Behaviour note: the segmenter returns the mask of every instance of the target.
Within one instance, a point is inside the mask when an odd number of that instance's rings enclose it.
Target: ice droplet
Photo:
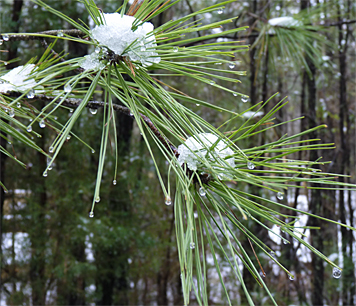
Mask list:
[[[292,280],[294,280],[294,276],[293,275],[289,275],[289,279]]]
[[[100,202],[100,197],[98,195],[95,199],[96,204],[97,203]]]
[[[222,14],[223,12],[223,8],[219,8],[217,12],[218,14]]]
[[[167,205],[171,205],[172,204],[171,197],[169,196],[167,196],[165,200],[165,204]]]
[[[117,180],[113,180],[113,185],[116,185],[117,184]]]
[[[30,126],[32,125],[28,126],[26,130],[28,131],[26,132],[32,132],[32,126]]]
[[[50,148],[49,146],[49,153],[53,153],[54,151],[54,149],[52,145]]]
[[[89,215],[90,218],[93,218],[94,217],[94,213],[92,212],[90,212]]]
[[[100,47],[96,47],[95,49],[95,53],[99,54],[98,53],[100,52],[101,48]]]
[[[234,69],[235,68],[235,64],[233,63],[231,63],[228,65],[230,69]]]
[[[45,128],[46,124],[45,124],[44,120],[41,120],[39,123],[40,128]]]
[[[64,35],[62,31],[60,31],[57,33],[57,37],[63,37]]]
[[[5,41],[9,41],[9,35],[5,34],[3,35],[2,36],[3,40]]]
[[[251,162],[249,161],[247,164],[248,169],[253,170],[255,167],[255,165]]]
[[[16,116],[15,115],[14,109],[10,108],[9,112],[9,116],[12,117]]]
[[[32,99],[34,98],[35,94],[33,89],[31,89],[27,94],[27,98]]]
[[[68,83],[64,86],[64,90],[66,93],[70,93],[72,90],[72,88],[70,84]]]
[[[202,187],[200,187],[199,192],[199,193],[201,196],[205,196],[206,194],[206,190]]]
[[[278,192],[276,197],[278,198],[276,199],[283,200],[284,196],[284,194],[280,192]]]
[[[178,52],[178,47],[173,47],[173,52]]]
[[[244,97],[240,100],[244,103],[245,103],[249,101],[250,100],[246,97]]]
[[[195,249],[195,244],[196,243],[192,242],[190,244],[190,249]]]
[[[337,279],[341,277],[341,270],[335,267],[334,266],[332,276]]]
[[[98,110],[93,108],[89,108],[90,113],[94,115],[96,114]]]

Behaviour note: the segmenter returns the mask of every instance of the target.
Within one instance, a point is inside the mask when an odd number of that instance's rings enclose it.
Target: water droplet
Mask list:
[[[200,186],[199,193],[201,196],[205,196],[206,195],[206,191],[205,188],[201,187]]]
[[[2,36],[3,40],[5,41],[9,41],[9,35],[5,34],[3,35]]]
[[[94,154],[95,152],[95,150],[92,150],[91,153]]]
[[[90,108],[89,109],[90,113],[94,115],[97,113],[98,109]]]
[[[53,153],[54,151],[54,149],[52,145],[49,149],[49,153]]]
[[[64,90],[66,93],[70,93],[72,90],[72,88],[70,84],[68,83],[64,86]]]
[[[64,35],[62,31],[60,31],[57,33],[57,37],[63,37]]]
[[[27,98],[32,99],[34,98],[35,94],[33,89],[31,89],[27,94]]]
[[[11,145],[12,144],[11,141],[8,141],[8,144]]]
[[[289,279],[292,280],[294,280],[294,276],[293,275],[289,275]]]
[[[339,269],[335,267],[334,266],[332,276],[337,279],[341,277],[341,275],[342,271]]]
[[[68,135],[66,139],[69,140],[71,139],[71,135]]]
[[[196,104],[196,106],[200,106],[200,104]]]
[[[113,185],[116,185],[117,184],[117,180],[113,180]]]
[[[70,113],[74,113],[72,112],[75,110],[71,109],[69,111]]]
[[[32,126],[30,126],[32,125],[28,126],[26,130],[28,131],[26,132],[32,132]]]
[[[16,116],[15,115],[14,109],[10,108],[9,112],[9,116],[12,117]]]
[[[98,53],[100,52],[101,48],[100,47],[96,47],[95,49],[95,53],[99,54]]]
[[[43,176],[46,177],[47,177],[48,174],[46,170],[44,173],[43,171]]]
[[[235,64],[233,63],[231,63],[228,65],[230,69],[234,69],[235,68]]]
[[[223,12],[223,8],[219,8],[217,12],[218,14],[222,14]]]
[[[134,115],[130,110],[130,116],[133,117],[134,117]]]
[[[222,65],[222,63],[221,62],[217,62],[217,63],[214,64],[216,65]]]
[[[173,47],[173,52],[178,52],[178,47]]]
[[[4,62],[5,67],[7,64],[8,66],[8,62]]]
[[[195,244],[196,243],[192,242],[190,244],[190,249],[195,249]]]
[[[1,38],[0,40],[0,45],[2,45],[3,44],[3,40]]]
[[[284,194],[280,192],[278,192],[276,197],[278,198],[276,199],[283,200],[284,196]]]
[[[19,102],[17,102],[17,108],[21,108],[21,103]]]
[[[276,253],[273,251],[270,252],[271,257],[276,258]]]
[[[233,95],[234,96],[236,97],[237,95],[238,94],[234,92]]]
[[[100,202],[100,197],[98,195],[95,199],[96,204],[97,203]]]
[[[171,197],[169,196],[167,196],[165,200],[165,204],[167,205],[171,205],[172,204]]]
[[[41,120],[39,123],[40,128],[45,128],[46,124],[45,124],[44,120]]]
[[[214,85],[216,83],[214,81],[210,81],[209,83],[210,85]]]
[[[244,97],[240,100],[244,103],[245,103],[249,101],[250,100],[246,97]]]
[[[94,217],[94,213],[92,212],[90,212],[89,215],[90,218],[93,218]]]
[[[53,164],[50,163],[50,160],[49,163],[47,165],[49,171],[53,169]]]
[[[248,169],[253,170],[255,167],[255,165],[251,162],[249,161],[247,164]]]
[[[283,239],[283,244],[285,244],[285,245],[289,243],[288,241]]]

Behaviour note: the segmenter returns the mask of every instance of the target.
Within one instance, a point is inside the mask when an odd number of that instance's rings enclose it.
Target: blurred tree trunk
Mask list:
[[[343,25],[339,24],[338,28],[339,38],[338,36],[339,64],[340,75],[339,82],[339,129],[340,137],[341,155],[340,168],[338,169],[338,173],[345,174],[349,173],[350,150],[349,145],[350,142],[348,138],[350,125],[349,122],[347,94],[347,44],[350,33],[350,29],[346,25],[346,34],[343,28]],[[342,297],[343,305],[354,305],[355,283],[355,270],[352,257],[353,249],[353,232],[345,227],[341,227],[342,243],[343,269],[342,284]],[[345,193],[342,189],[339,193],[339,217],[341,222],[345,224],[347,218]],[[337,4],[338,17],[338,21],[342,22],[340,4]],[[339,181],[343,183],[348,181],[345,177],[339,177]],[[349,14],[351,5],[349,0],[347,9]],[[349,213],[353,212],[350,204],[349,206],[351,209]],[[353,219],[351,214],[350,220]]]
[[[23,4],[23,0],[14,0],[12,10],[11,28],[11,32],[15,33],[19,32],[20,21],[20,17]],[[0,151],[0,180],[5,186],[5,163],[7,156]],[[3,225],[3,209],[5,198],[5,194],[4,189],[0,186],[0,230],[2,233]],[[18,47],[19,41],[14,44],[10,44],[7,55],[7,61],[16,58],[18,53]],[[0,146],[6,151],[7,141],[2,137],[0,137]],[[0,263],[3,260],[2,255],[2,234],[0,234]],[[14,63],[6,65],[6,69],[11,69],[18,64]],[[6,134],[2,131],[2,135],[6,137]]]
[[[43,174],[47,166],[47,157],[38,151],[36,154],[38,159],[38,170],[35,174],[35,178],[31,190],[34,192],[33,199],[29,204],[31,207],[32,215],[31,229],[29,234],[31,242],[31,250],[30,269],[29,273],[32,291],[32,299],[33,305],[45,305],[46,299],[46,277],[45,273],[46,265],[46,239],[45,234],[47,226],[46,225],[47,195],[45,178]],[[44,148],[46,142],[45,131],[40,131],[41,136],[39,142],[40,147]],[[41,102],[40,108],[44,107],[45,103]]]

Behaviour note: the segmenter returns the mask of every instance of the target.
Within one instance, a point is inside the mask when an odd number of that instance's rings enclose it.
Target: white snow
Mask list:
[[[132,29],[133,23],[137,20],[134,16],[122,15],[118,13],[109,13],[101,15],[105,21],[103,25],[95,26],[95,28],[91,30],[91,35],[93,39],[97,40],[99,44],[107,47],[112,50],[116,55],[127,56],[133,61],[139,61],[145,66],[160,62],[160,58],[155,51],[156,43],[155,37],[152,32],[154,28],[153,24],[148,22],[141,24],[134,30]]]
[[[258,117],[263,116],[264,114],[264,113],[260,111],[261,112],[246,111],[248,112],[243,113],[241,116],[245,118]]]
[[[85,56],[83,60],[79,62],[80,67],[86,70],[97,70],[104,69],[105,67],[105,66],[99,59],[99,54],[95,52]]]
[[[15,91],[24,92],[36,86],[38,84],[34,80],[30,75],[35,66],[34,64],[30,64],[23,66],[19,66],[11,70],[7,73],[0,77],[0,92],[4,93],[10,91]]]
[[[235,163],[233,157],[226,159],[225,158],[234,154],[233,150],[231,148],[227,147],[227,143],[222,140],[218,141],[219,138],[215,135],[210,133],[202,133],[195,136],[189,137],[185,142],[185,143],[178,146],[178,153],[180,154],[177,161],[181,164],[186,163],[188,168],[193,171],[198,169],[201,164],[201,160],[205,158],[210,162],[215,164],[219,162],[220,166],[214,167],[219,169],[226,168],[226,163],[228,163],[231,167],[235,167]],[[207,150],[219,141],[212,151],[208,153]]]
[[[273,26],[290,27],[297,27],[302,25],[302,22],[297,20],[292,17],[291,17],[285,16],[287,17],[279,17],[268,20],[268,23]]]

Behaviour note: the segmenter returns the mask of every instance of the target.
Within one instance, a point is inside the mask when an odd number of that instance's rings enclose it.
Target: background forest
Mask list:
[[[153,163],[136,125],[131,117],[118,113],[119,174],[115,186],[110,169],[114,163],[114,154],[108,154],[103,177],[100,203],[96,206],[94,219],[89,217],[99,155],[91,152],[82,143],[72,138],[67,141],[48,176],[41,175],[47,166],[46,156],[19,143],[0,137],[0,144],[27,164],[26,171],[0,152],[0,179],[10,191],[0,193],[1,211],[0,259],[1,263],[0,305],[183,305],[183,300],[174,226],[174,205],[166,206]],[[249,30],[218,38],[222,40],[239,40],[251,46],[249,51],[236,53],[236,66],[231,68],[247,72],[231,89],[248,95],[249,99],[242,99],[212,86],[201,87],[181,77],[170,77],[169,84],[187,94],[237,112],[241,112],[278,92],[278,99],[288,96],[289,104],[279,111],[275,123],[284,122],[303,115],[304,119],[279,126],[271,132],[248,138],[239,143],[239,147],[253,147],[278,138],[287,133],[291,135],[320,124],[326,124],[327,128],[315,131],[309,138],[320,138],[323,143],[335,143],[335,150],[316,150],[294,157],[312,160],[332,161],[321,166],[325,172],[346,174],[338,180],[355,184],[356,140],[355,114],[356,110],[356,41],[355,37],[356,3],[351,0],[328,1],[316,0],[283,1],[271,0],[234,1],[222,10],[199,17],[211,21],[238,16],[233,23],[224,25],[224,29],[249,25]],[[292,242],[287,245],[264,229],[249,221],[244,221],[246,226],[275,251],[280,262],[297,276],[292,280],[263,254],[257,255],[266,273],[266,282],[279,305],[354,305],[356,301],[355,280],[355,233],[346,228],[319,220],[303,217],[300,222],[304,225],[317,226],[322,230],[306,230],[308,241],[343,269],[341,278],[333,278],[332,269],[298,242],[286,236]],[[355,226],[356,191],[324,191],[301,189],[289,190],[282,202],[290,206]],[[0,33],[37,32],[52,29],[71,29],[68,24],[29,1],[13,0],[1,0],[0,5]],[[8,69],[25,64],[29,58],[42,55],[44,49],[39,41],[4,42],[0,47],[0,61],[6,63]],[[100,146],[102,111],[92,112],[88,111],[87,116],[81,116],[73,131],[97,152]],[[165,22],[219,1],[183,0],[153,20],[156,28]],[[243,292],[222,254],[216,254],[221,259],[223,278],[233,304],[246,304]],[[208,263],[209,305],[226,305],[226,299],[212,260]],[[69,0],[46,2],[75,20],[88,20],[88,15],[81,3]],[[245,268],[243,274],[248,289],[256,304],[265,305],[269,303],[267,296]],[[222,124],[229,118],[198,104],[190,107],[214,126]],[[56,52],[65,50],[67,59],[88,54],[88,50],[81,45],[66,41],[56,43]],[[34,130],[42,136],[35,141],[40,146],[47,149],[57,134],[49,128],[42,129],[34,125]],[[120,1],[95,1],[104,12],[113,12],[121,5]],[[260,112],[243,114],[254,121],[269,110],[280,100],[274,99]],[[73,113],[62,109],[57,118],[64,121]],[[277,17],[294,17],[294,27],[289,29],[289,24]],[[251,253],[251,259],[256,260],[246,238],[242,243]],[[160,168],[168,167],[164,159],[156,158]],[[255,188],[254,192],[266,197],[272,196]],[[192,292],[191,304],[196,305]],[[215,28],[213,32],[218,33],[222,28]],[[19,62],[9,62],[17,57]]]

